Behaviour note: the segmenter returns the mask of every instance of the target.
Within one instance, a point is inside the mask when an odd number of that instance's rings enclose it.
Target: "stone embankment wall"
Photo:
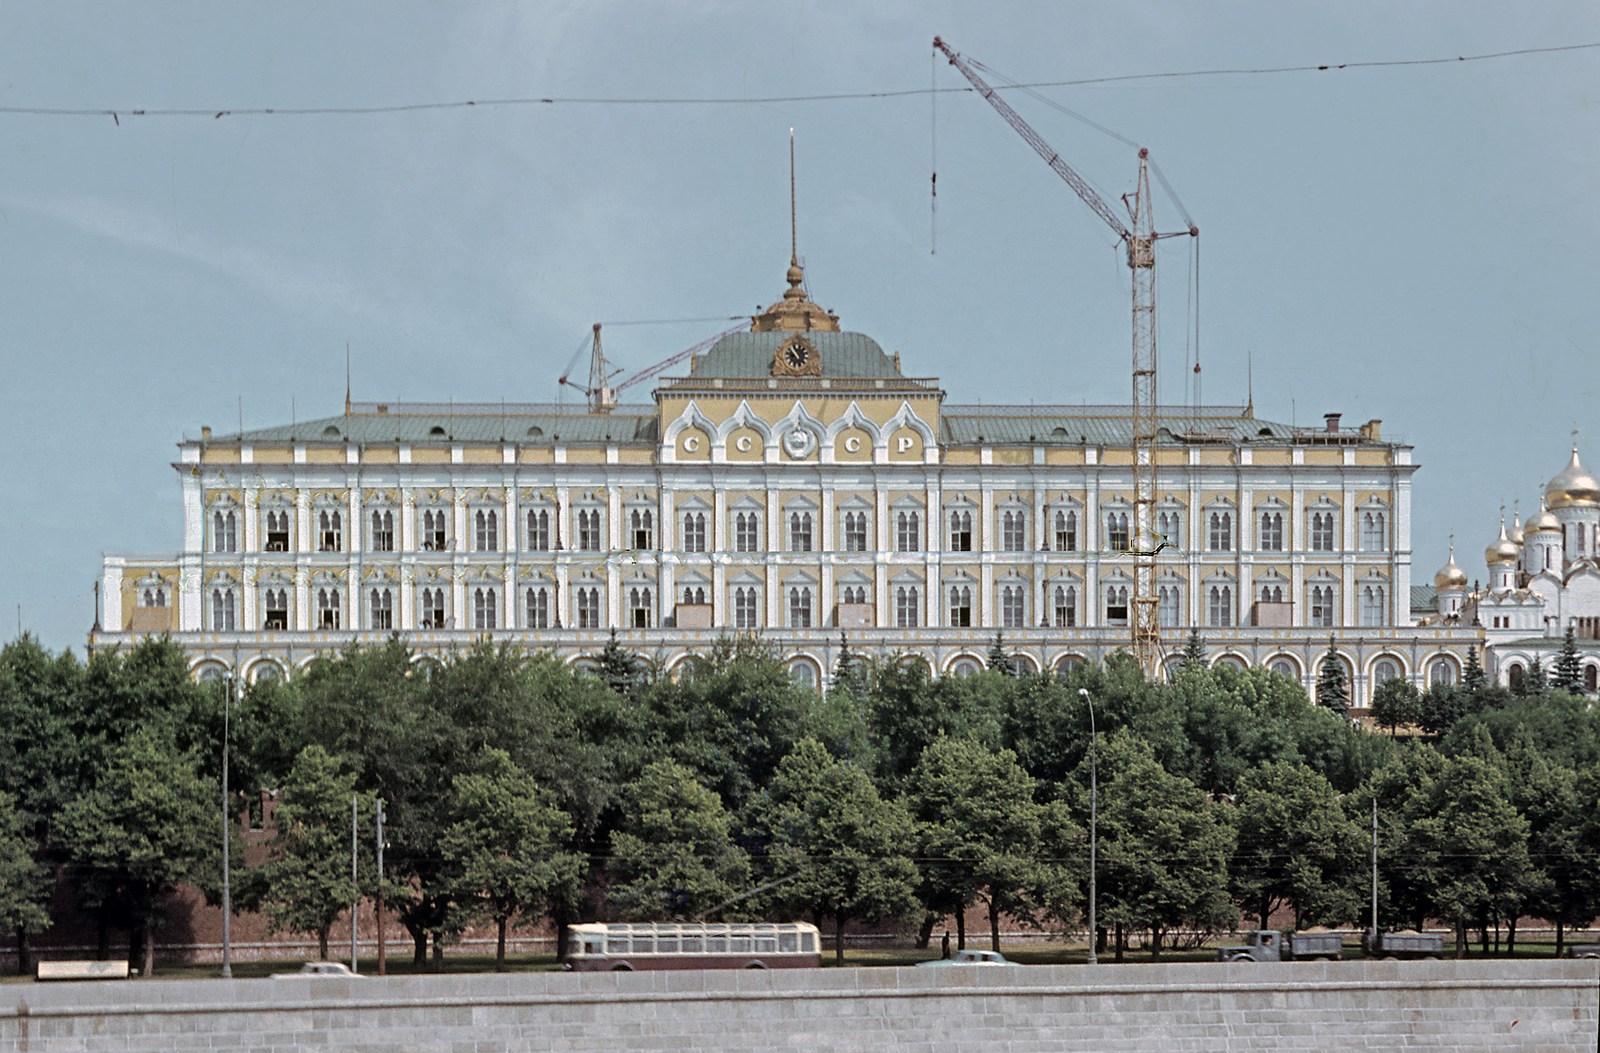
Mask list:
[[[1362,962],[1326,963],[854,969],[606,974],[527,974],[319,980],[137,981],[49,985],[12,984],[0,988],[0,1052],[226,1049],[280,1053],[293,1050],[454,1051],[774,1050],[853,1051],[981,1049],[1001,1053],[1084,1051],[1410,1050],[1595,1052],[1600,968],[1595,961]]]

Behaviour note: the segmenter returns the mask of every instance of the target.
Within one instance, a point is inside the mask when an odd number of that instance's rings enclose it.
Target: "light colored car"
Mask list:
[[[306,962],[297,973],[275,973],[270,975],[272,979],[285,979],[309,976],[329,977],[362,978],[359,974],[352,972],[347,966],[340,962],[327,961]]]
[[[916,963],[918,967],[974,966],[1017,966],[1018,963],[1008,961],[1000,952],[981,950],[965,949],[956,951],[951,958]]]

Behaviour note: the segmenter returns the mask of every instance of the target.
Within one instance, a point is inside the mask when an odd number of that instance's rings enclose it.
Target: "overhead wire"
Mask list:
[[[660,105],[761,105],[878,99],[974,91],[970,86],[759,97],[617,97],[533,96],[361,106],[278,107],[210,107],[200,108],[0,106],[0,114],[63,117],[111,117],[120,125],[120,116],[208,118],[247,116],[358,116],[472,108],[571,105],[655,106]],[[1436,58],[1368,61],[1273,67],[1227,68],[1149,73],[1012,84],[1007,88],[1021,90],[1056,87],[1070,87],[1192,77],[1270,75],[1464,63],[1528,55],[1549,54],[1600,48],[1598,42]]]

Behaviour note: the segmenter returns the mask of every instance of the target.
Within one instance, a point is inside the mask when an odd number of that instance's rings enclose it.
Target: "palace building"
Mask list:
[[[350,404],[337,417],[181,442],[176,465],[185,510],[181,547],[171,554],[105,556],[91,649],[130,643],[145,634],[168,632],[191,653],[196,675],[282,676],[353,641],[374,645],[398,630],[420,654],[448,652],[489,636],[586,662],[616,628],[622,643],[670,667],[727,633],[758,633],[782,652],[797,679],[823,684],[845,635],[854,650],[919,656],[940,676],[977,671],[997,633],[1022,669],[1056,671],[1128,646],[1134,544],[1131,412],[1127,406],[980,406],[950,402],[937,379],[909,375],[899,359],[806,297],[801,269],[791,264],[783,299],[691,361],[686,375],[657,382],[652,405],[614,406],[601,413],[547,405]],[[1268,667],[1312,685],[1331,638],[1347,667],[1357,707],[1381,678],[1457,675],[1484,632],[1459,620],[1415,624],[1410,546],[1411,446],[1381,438],[1379,423],[1302,429],[1256,418],[1252,407],[1163,409],[1158,439],[1159,614],[1171,653],[1199,626],[1213,660]]]

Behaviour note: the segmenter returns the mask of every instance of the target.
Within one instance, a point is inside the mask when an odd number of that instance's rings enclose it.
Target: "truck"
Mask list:
[[[1302,960],[1339,960],[1342,954],[1342,940],[1337,932],[1297,932],[1281,933],[1274,930],[1255,930],[1246,934],[1246,944],[1220,947],[1218,951],[1218,961],[1270,962]]]
[[[1425,934],[1412,931],[1394,932],[1376,932],[1367,929],[1362,938],[1363,950],[1367,957],[1387,959],[1398,958],[1421,958],[1438,959],[1444,954],[1444,937],[1436,934]]]
[[[1600,943],[1591,943],[1587,944],[1573,944],[1568,946],[1567,955],[1572,958],[1596,959],[1600,957]]]

